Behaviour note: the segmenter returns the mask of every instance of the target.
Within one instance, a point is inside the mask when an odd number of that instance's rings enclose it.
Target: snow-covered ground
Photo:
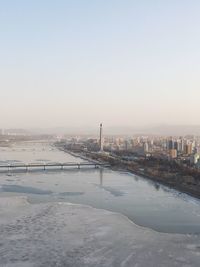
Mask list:
[[[49,267],[54,266],[88,267],[92,266],[96,267],[103,266],[111,267],[126,266],[134,267],[144,266],[142,267],[181,266],[199,266],[200,258],[200,237],[196,235],[163,234],[135,225],[122,215],[81,205],[76,205],[64,203],[30,204],[27,202],[25,197],[10,197],[8,198],[0,198],[0,266],[8,267],[15,267],[34,266],[36,267],[45,266]]]

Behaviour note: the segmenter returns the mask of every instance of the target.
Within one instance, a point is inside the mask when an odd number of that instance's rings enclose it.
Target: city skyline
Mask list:
[[[17,2],[12,1],[1,3],[0,14],[0,27],[1,31],[0,44],[1,95],[0,102],[0,119],[2,128],[33,128],[37,127],[48,128],[61,126],[79,128],[98,124],[100,120],[108,127],[139,127],[164,124],[175,125],[199,125],[198,115],[200,111],[199,99],[200,95],[199,84],[200,33],[199,24],[200,1],[170,1],[163,3],[156,1],[106,1],[56,1],[35,1],[31,3],[23,0]]]

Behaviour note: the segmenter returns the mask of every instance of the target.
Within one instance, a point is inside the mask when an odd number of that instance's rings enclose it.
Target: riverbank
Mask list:
[[[188,194],[189,195],[198,199],[200,199],[200,192],[199,190],[197,191],[187,187],[181,186],[180,184],[176,184],[171,182],[171,183],[165,180],[161,179],[160,178],[160,177],[155,176],[151,176],[142,171],[142,172],[125,167],[124,168],[115,166],[112,166],[111,169],[115,171],[123,171],[131,173],[142,177],[150,180],[168,187],[172,189],[174,189],[182,193]]]
[[[195,184],[193,187],[182,185],[180,184],[182,183],[177,183],[177,182],[174,178],[174,182],[173,180],[168,181],[167,179],[163,179],[162,176],[158,176],[154,175],[154,176],[147,174],[144,170],[140,171],[141,170],[131,169],[130,167],[124,166],[124,169],[122,166],[118,167],[119,166],[113,166],[112,169],[117,171],[122,170],[132,173],[136,175],[141,176],[152,181],[156,182],[169,187],[169,188],[174,189],[180,192],[185,193],[193,197],[200,199],[200,189],[199,187],[195,188]]]
[[[123,170],[125,170],[136,175],[141,176],[145,178],[158,183],[166,186],[172,189],[174,189],[182,193],[184,193],[196,198],[200,199],[200,192],[180,185],[180,184],[171,183],[165,180],[160,179],[160,177],[152,176],[148,175],[143,172],[138,172],[134,170],[132,170],[128,168],[127,168]],[[119,170],[114,168],[113,168],[113,170]]]
[[[82,159],[90,161],[90,160],[95,161],[105,162],[110,164],[111,165],[111,169],[117,171],[123,171],[132,173],[136,175],[141,176],[145,178],[169,187],[183,193],[185,193],[193,197],[200,199],[200,181],[199,181],[191,176],[185,176],[183,180],[183,178],[180,174],[174,173],[159,172],[157,176],[155,169],[151,168],[145,169],[143,165],[141,164],[134,165],[133,163],[128,162],[113,158],[114,157],[109,157],[108,155],[100,153],[94,153],[84,152],[84,156],[82,152],[77,153],[66,150],[62,150],[68,153],[69,153],[74,156],[78,157]],[[149,172],[153,173],[154,171],[154,175],[150,174]]]

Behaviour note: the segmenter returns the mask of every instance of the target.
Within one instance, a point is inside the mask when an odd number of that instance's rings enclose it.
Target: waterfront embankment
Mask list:
[[[68,153],[79,158],[86,160],[98,161],[110,164],[110,165],[113,170],[120,171],[122,170],[128,172],[138,175],[169,187],[190,195],[197,198],[200,198],[200,177],[197,175],[194,176],[190,173],[178,167],[180,166],[175,166],[168,162],[158,161],[153,160],[149,159],[145,159],[134,161],[127,161],[123,160],[119,157],[115,157],[105,153],[85,152],[73,152],[66,149],[61,149]]]

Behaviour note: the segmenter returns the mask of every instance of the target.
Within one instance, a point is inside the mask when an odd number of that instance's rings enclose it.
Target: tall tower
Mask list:
[[[100,140],[99,141],[100,151],[103,151],[103,133],[102,122],[100,125]]]

